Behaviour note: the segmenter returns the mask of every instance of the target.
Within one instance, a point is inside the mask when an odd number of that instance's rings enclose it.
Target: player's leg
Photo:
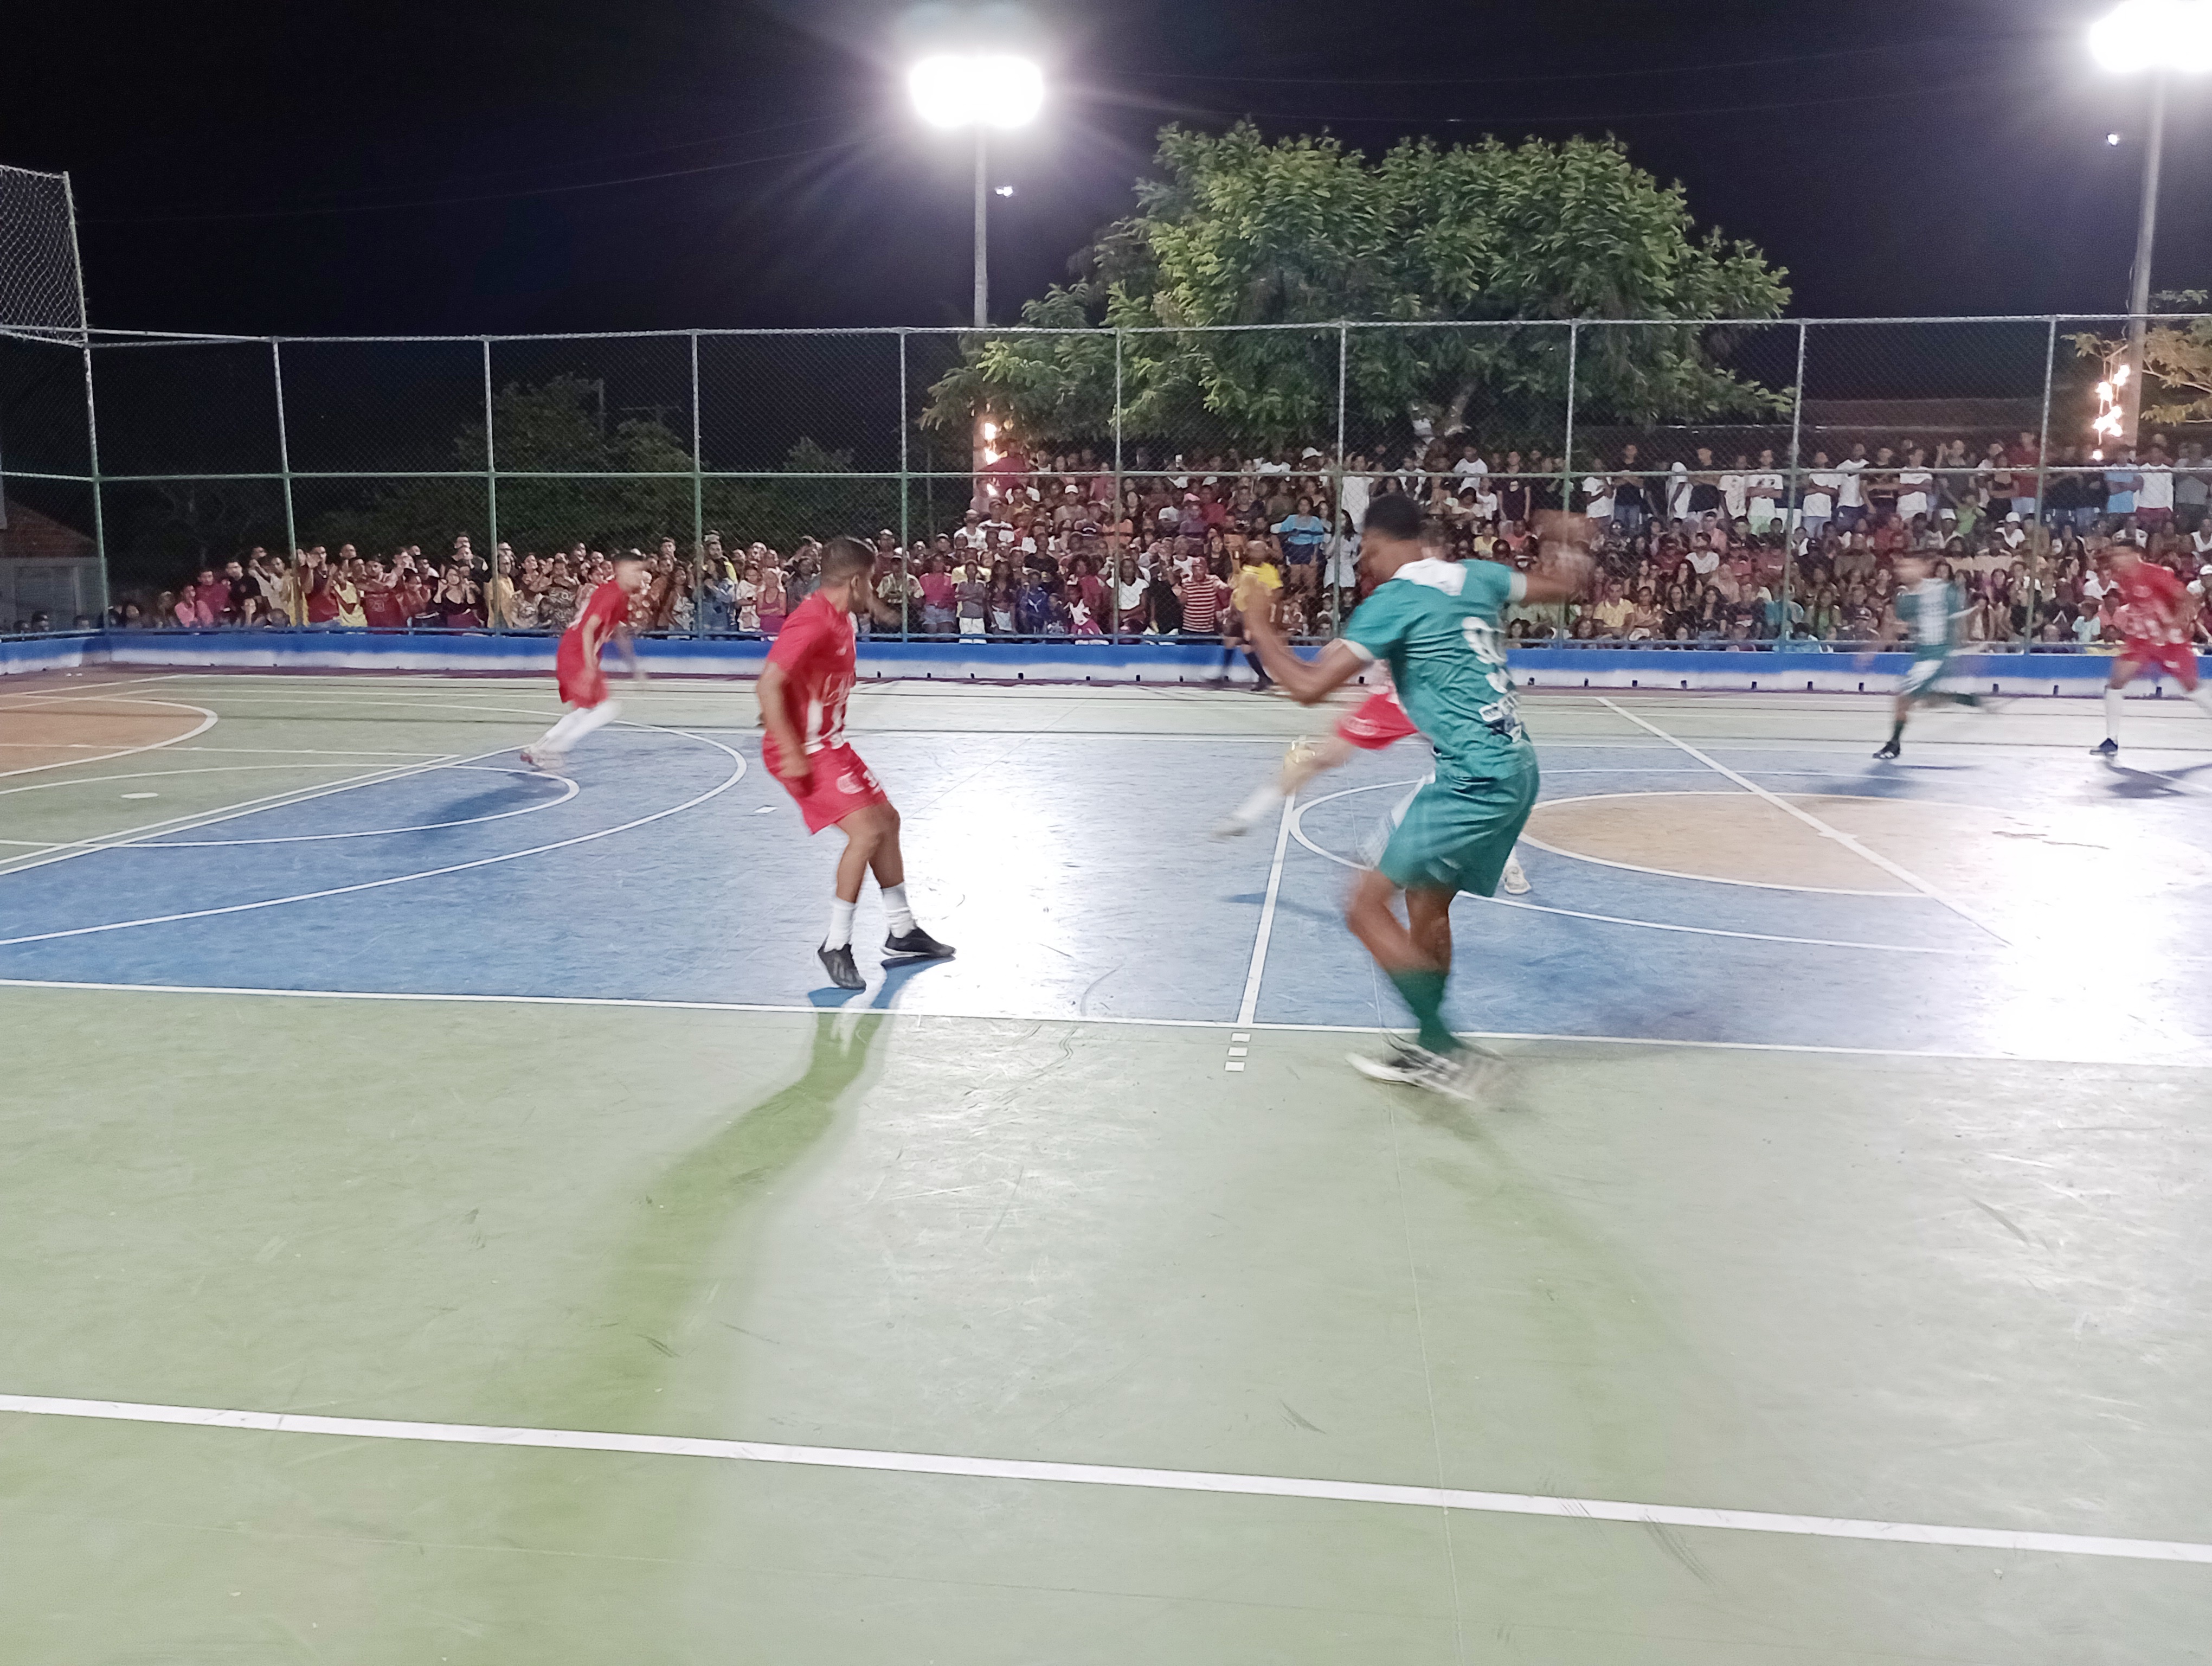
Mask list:
[[[884,946],[887,953],[903,958],[936,959],[952,958],[954,949],[933,938],[915,921],[906,891],[899,812],[887,802],[870,806],[877,830],[866,863],[879,885],[886,916],[887,937]],[[854,882],[854,897],[858,894],[858,879]]]
[[[2186,697],[2209,716],[2212,716],[2212,685],[2207,685],[2200,680],[2194,649],[2187,644],[2177,644],[2169,658],[2168,667],[2182,688]]]
[[[1416,1045],[1431,1055],[1443,1055],[1457,1051],[1461,1045],[1443,1021],[1441,1009],[1449,971],[1449,926],[1440,934],[1437,928],[1439,915],[1447,915],[1453,891],[1426,886],[1407,892],[1407,921],[1400,921],[1395,905],[1400,888],[1380,870],[1366,870],[1356,882],[1346,910],[1346,924],[1390,980],[1417,1022]]]
[[[574,705],[537,741],[522,751],[523,761],[538,768],[558,767],[566,751],[588,734],[616,720],[621,713],[620,702],[604,698],[595,703]]]
[[[2103,698],[2107,732],[2106,739],[2093,750],[2097,754],[2108,757],[2115,756],[2119,749],[2117,737],[2119,721],[2124,704],[2124,690],[2141,669],[2139,662],[2124,655],[2115,661]]]
[[[862,885],[882,838],[886,814],[895,816],[888,806],[871,804],[852,812],[836,824],[847,840],[836,867],[829,927],[817,952],[835,986],[854,991],[866,987],[866,981],[857,970],[852,951],[853,921]]]
[[[1216,838],[1237,837],[1247,833],[1313,779],[1346,763],[1356,748],[1340,734],[1334,732],[1324,737],[1302,737],[1287,749],[1276,779],[1257,788],[1235,811],[1212,830]]]

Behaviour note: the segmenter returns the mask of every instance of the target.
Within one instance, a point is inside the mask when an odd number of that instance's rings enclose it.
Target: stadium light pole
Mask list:
[[[1044,85],[1042,70],[1031,60],[1005,53],[947,53],[921,59],[908,72],[908,88],[917,112],[927,124],[944,129],[973,128],[975,135],[974,222],[974,325],[979,329],[988,327],[988,136],[990,129],[1012,130],[1032,122],[1043,105]]]
[[[2172,71],[2193,73],[2212,70],[2212,0],[2125,0],[2089,29],[2092,56],[2109,72],[2125,75],[2150,72],[2144,169],[2130,301],[2128,364],[2132,368],[2121,389],[2125,443],[2132,446],[2137,440],[2161,167],[2167,83]]]

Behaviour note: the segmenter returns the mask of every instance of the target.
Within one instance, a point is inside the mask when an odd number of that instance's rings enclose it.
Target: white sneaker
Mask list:
[[[1531,888],[1530,882],[1516,856],[1510,856],[1504,867],[1502,880],[1503,888],[1510,894],[1517,896],[1526,894]]]
[[[562,754],[540,746],[523,748],[520,753],[521,761],[531,769],[547,773],[556,773],[564,766],[565,759]]]
[[[1354,1068],[1370,1079],[1413,1086],[1465,1103],[1476,1103],[1492,1083],[1502,1062],[1480,1048],[1466,1047],[1449,1055],[1435,1054],[1412,1043],[1393,1040],[1389,1055],[1352,1055],[1347,1056]]]

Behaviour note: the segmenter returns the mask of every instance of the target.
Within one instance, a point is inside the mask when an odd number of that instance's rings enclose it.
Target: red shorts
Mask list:
[[[2130,639],[2124,644],[2119,659],[2144,669],[2155,666],[2164,667],[2185,690],[2193,690],[2199,681],[2194,650],[2189,643],[2155,643]]]
[[[1370,695],[1357,709],[1339,721],[1335,732],[1339,737],[1358,748],[1380,751],[1418,732],[1393,692],[1386,690]]]
[[[560,699],[566,704],[584,708],[595,707],[608,698],[608,685],[604,672],[596,663],[586,664],[580,651],[572,654],[565,640],[556,653],[556,682]]]
[[[776,771],[778,752],[772,741],[763,741],[763,762],[798,803],[810,834],[835,824],[855,811],[872,804],[888,805],[890,800],[866,765],[848,745],[827,748],[811,755],[811,773],[805,781],[793,783]]]

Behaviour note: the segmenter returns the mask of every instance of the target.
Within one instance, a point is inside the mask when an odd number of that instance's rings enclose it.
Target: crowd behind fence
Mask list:
[[[1232,331],[750,331],[471,338],[258,338],[23,331],[0,333],[0,550],[96,560],[100,593],[69,619],[17,611],[15,629],[309,626],[370,630],[557,631],[618,553],[639,551],[651,570],[633,628],[667,635],[772,634],[817,579],[821,543],[842,532],[873,541],[892,634],[921,639],[1238,640],[1241,607],[1269,605],[1297,635],[1326,638],[1358,602],[1358,525],[1378,493],[1420,496],[1447,554],[1528,564],[1540,516],[1559,511],[1600,552],[1598,583],[1583,601],[1510,615],[1517,641],[1872,647],[1898,635],[1896,555],[1926,550],[1960,587],[1967,639],[1992,648],[2094,648],[2118,640],[2100,556],[2126,539],[2205,593],[2211,428],[2142,426],[2138,446],[2095,445],[2097,343],[2124,334],[2124,318],[2029,319],[1334,325]]]

